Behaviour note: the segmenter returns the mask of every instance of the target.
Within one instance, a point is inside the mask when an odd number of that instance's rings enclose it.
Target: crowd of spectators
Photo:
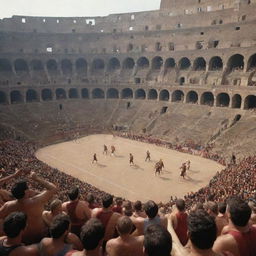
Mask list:
[[[39,161],[35,156],[38,146],[30,142],[14,140],[0,141],[0,186],[0,218],[4,222],[3,227],[7,227],[4,231],[7,237],[2,239],[8,244],[12,242],[15,234],[15,241],[25,242],[30,247],[21,247],[17,252],[23,252],[27,255],[40,255],[38,251],[43,250],[45,255],[51,256],[56,255],[51,253],[54,248],[57,254],[59,250],[64,252],[60,255],[89,255],[89,251],[94,255],[100,255],[102,252],[111,256],[121,255],[124,250],[130,251],[137,250],[138,255],[157,255],[157,251],[162,250],[164,255],[170,255],[172,241],[172,237],[166,232],[168,216],[178,210],[179,214],[174,217],[170,217],[174,230],[179,234],[178,222],[187,218],[186,223],[181,229],[184,235],[188,233],[184,230],[187,226],[191,229],[188,237],[181,241],[182,246],[186,246],[186,241],[189,240],[190,255],[200,255],[192,253],[202,246],[202,250],[206,249],[211,251],[217,235],[221,235],[217,242],[216,251],[222,255],[242,256],[233,239],[237,232],[252,232],[251,237],[256,238],[256,228],[251,229],[249,223],[250,215],[255,220],[256,200],[256,156],[250,156],[237,163],[230,164],[212,178],[208,185],[195,192],[191,192],[184,196],[184,203],[170,196],[170,201],[165,204],[148,201],[143,208],[140,202],[133,203],[124,199],[116,198],[116,203],[113,208],[113,197],[85,182],[66,174]],[[193,142],[187,142],[180,145],[177,143],[173,144],[148,136],[124,134],[119,136],[154,144],[189,153],[203,156],[214,160],[223,163],[222,157],[211,153],[212,146],[203,147]],[[229,203],[236,211],[245,211],[245,217],[241,225],[241,217],[236,223],[236,219],[232,220],[232,226],[225,227],[225,234],[218,230],[219,226],[214,224],[218,215],[215,204],[206,202],[225,202],[234,195],[239,196],[239,200]],[[13,212],[12,209],[22,209],[21,204],[30,205],[36,204],[36,210],[42,214],[41,219],[49,229],[48,234],[44,234],[38,246],[33,245],[38,237],[26,236],[29,231],[33,233],[36,229],[31,224],[30,210],[25,208],[25,217],[18,212]],[[202,237],[210,234],[210,242],[205,241],[206,247],[198,239],[197,232],[202,232]],[[8,225],[13,226],[19,219],[22,224],[17,226],[14,234],[8,231]],[[208,232],[196,230],[201,222],[212,230]],[[79,231],[70,233],[69,226],[79,222]],[[30,180],[28,182],[13,183],[13,178]],[[256,249],[249,246],[253,250],[250,255],[247,249],[245,256],[256,255]],[[236,249],[230,252],[224,239]],[[38,205],[37,199],[45,206],[41,209]],[[32,200],[23,201],[24,195]],[[224,247],[228,254],[221,254]],[[27,190],[28,194],[22,194],[21,190]],[[23,231],[28,223],[29,228]],[[124,246],[130,243],[129,249]],[[88,239],[94,243],[88,244]],[[71,184],[74,189],[70,192]],[[17,203],[5,204],[13,201]],[[131,233],[137,237],[135,240]],[[49,234],[52,238],[46,238]],[[114,236],[116,240],[111,240]],[[188,214],[183,213],[187,210]],[[17,255],[14,253],[9,256]],[[192,236],[193,232],[197,233]]]

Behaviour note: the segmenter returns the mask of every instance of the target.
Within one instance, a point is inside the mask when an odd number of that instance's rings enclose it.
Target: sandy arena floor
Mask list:
[[[145,201],[149,199],[165,202],[169,200],[171,195],[180,197],[191,191],[195,191],[206,185],[214,174],[223,168],[223,166],[213,161],[187,154],[149,144],[107,135],[99,135],[88,136],[77,140],[53,145],[40,149],[36,154],[37,158],[51,166],[80,179],[114,195],[123,197],[130,200],[140,200]],[[187,173],[186,179],[180,178],[180,165],[189,158],[191,162],[191,169]],[[161,157],[165,165],[164,172],[159,176],[154,176],[154,165]],[[116,156],[103,155],[103,146],[105,143],[109,149],[112,144],[116,147]],[[129,166],[129,153],[133,153],[135,166]],[[148,149],[151,154],[151,162],[145,162],[146,152]],[[92,164],[93,154],[97,153],[98,163]]]

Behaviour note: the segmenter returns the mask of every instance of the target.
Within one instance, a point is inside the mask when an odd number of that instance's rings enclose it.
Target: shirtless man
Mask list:
[[[145,212],[143,211],[142,206],[141,200],[140,202],[139,200],[135,202],[133,206],[134,210],[134,212],[132,216],[136,218],[139,217],[146,218],[147,216]]]
[[[136,230],[134,234],[139,235],[143,235],[147,227],[152,224],[159,224],[166,228],[167,228],[167,222],[168,222],[166,217],[160,217],[158,214],[158,206],[154,201],[150,200],[151,201],[146,202],[144,206],[144,209],[147,216],[147,218],[138,217],[136,218],[132,217],[133,224],[134,224],[137,230]]]
[[[60,199],[56,199],[52,201],[50,205],[50,211],[45,210],[42,214],[42,217],[46,225],[49,227],[53,220],[53,218],[59,214],[63,213],[62,208],[62,201],[58,200]]]
[[[79,188],[75,187],[68,192],[68,196],[70,200],[71,201],[64,202],[62,205],[62,210],[68,214],[70,218],[71,222],[71,232],[77,235],[78,236],[80,236],[81,228],[86,221],[91,218],[91,210],[90,210],[87,202],[85,201],[79,200]]]
[[[227,213],[229,220],[229,227],[226,234],[219,236],[215,243],[213,248],[215,252],[220,253],[224,253],[228,252],[233,254],[233,256],[251,256],[255,255],[256,249],[256,227],[250,225],[249,221],[251,216],[251,210],[248,204],[243,200],[237,197],[232,197],[234,198],[229,199],[227,205]]]
[[[107,154],[106,155],[108,154],[108,149],[106,145],[104,143],[104,149],[103,154]]]
[[[134,163],[134,161],[133,163],[134,158],[132,154],[130,152],[129,157],[129,162],[130,166],[135,164]]]
[[[180,166],[181,171],[180,176],[184,178],[182,179],[185,179],[186,171],[186,163],[183,163],[181,167]]]
[[[146,153],[146,157],[145,161],[149,161],[150,163],[151,159],[151,158],[149,150],[148,149]]]
[[[105,233],[103,243],[103,248],[105,251],[105,248],[106,242],[114,237],[115,229],[118,220],[121,216],[120,214],[112,211],[113,201],[113,196],[108,194],[107,194],[102,197],[102,203],[103,207],[101,208],[96,208],[92,210],[92,217],[99,219],[102,223],[105,229]]]
[[[97,156],[95,152],[93,156],[92,164],[96,162],[97,164]]]
[[[26,181],[20,181],[16,182],[12,188],[12,194],[16,200],[9,201],[4,204],[0,209],[0,219],[4,218],[12,212],[17,211],[21,211],[27,214],[27,221],[28,225],[23,235],[23,241],[28,244],[35,243],[41,240],[45,236],[47,231],[46,227],[42,218],[42,213],[44,210],[44,206],[53,196],[56,192],[57,189],[55,185],[39,177],[33,172],[31,172],[30,177],[33,181],[46,188],[47,189],[36,195],[29,198],[29,190]]]
[[[124,217],[119,218],[116,228],[119,235],[119,237],[108,241],[106,247],[106,251],[109,256],[143,256],[143,245],[144,237],[142,236],[133,236],[129,234],[131,233],[133,226],[133,224],[130,218],[126,216],[122,216]]]

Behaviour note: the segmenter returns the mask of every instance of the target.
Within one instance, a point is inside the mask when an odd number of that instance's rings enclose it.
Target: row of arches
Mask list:
[[[106,71],[111,72],[121,69],[127,70],[136,68],[141,69],[150,68],[154,70],[159,70],[163,67],[166,69],[177,68],[181,70],[185,70],[189,69],[195,71],[203,71],[207,69],[207,63],[204,57],[198,57],[192,62],[188,57],[183,57],[178,60],[171,58],[167,58],[164,60],[161,56],[157,56],[150,60],[144,56],[135,60],[129,56],[121,63],[119,59],[115,57],[109,59],[107,63],[101,58],[94,58],[89,65],[86,59],[82,58],[79,58],[74,62],[68,59],[62,59],[59,63],[54,59],[49,59],[44,63],[38,59],[33,60],[28,63],[27,61],[21,58],[17,59],[12,63],[7,59],[0,58],[0,72],[13,72],[11,71],[19,72],[40,71],[45,71],[45,69],[50,73],[54,73],[60,71],[64,74],[72,74],[74,70],[79,74],[87,74],[88,68],[92,71],[108,70]],[[244,56],[240,54],[235,54],[229,58],[226,64],[227,69],[230,71],[238,69],[244,70],[245,65]],[[210,71],[223,70],[224,65],[223,60],[220,56],[213,56],[208,63],[208,70]],[[248,60],[246,68],[246,71],[256,68],[256,54],[253,54]]]
[[[76,88],[71,88],[67,90],[58,87],[55,91],[47,88],[38,92],[33,89],[28,89],[24,95],[18,90],[14,90],[10,92],[9,98],[10,104],[25,102],[50,101],[51,100],[78,99],[78,98],[89,99],[129,99],[153,100],[177,102],[214,106],[221,107],[242,108],[243,98],[238,94],[231,96],[227,93],[220,93],[216,95],[208,91],[201,93],[201,94],[193,90],[186,93],[181,90],[170,91],[166,89],[163,89],[159,91],[155,89],[146,90],[142,89],[133,90],[129,88],[125,88],[120,91],[114,88],[110,88],[105,91],[100,88],[96,88],[90,91],[86,87],[79,90]],[[244,98],[244,109],[249,109],[256,108],[256,95],[249,95]],[[7,94],[0,90],[0,104],[4,104],[8,103]]]

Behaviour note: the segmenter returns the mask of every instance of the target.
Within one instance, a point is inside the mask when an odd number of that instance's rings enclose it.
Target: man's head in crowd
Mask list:
[[[95,218],[91,218],[91,219],[86,222],[86,223],[82,228],[81,234],[80,236],[83,246],[85,250],[92,250],[96,249],[99,245],[101,241],[104,237],[105,231],[103,224],[99,220]]]
[[[68,215],[62,214],[58,214],[53,220],[50,226],[50,229],[49,229],[51,237],[55,239],[57,239],[64,235],[65,236],[67,235],[70,229],[70,220]]]
[[[104,208],[109,208],[113,203],[113,196],[109,194],[107,194],[103,196],[102,199],[102,204]]]
[[[182,199],[178,199],[176,202],[176,206],[179,211],[184,211],[185,209],[185,201]]]
[[[62,213],[62,201],[58,199],[56,199],[52,201],[50,205],[50,209],[53,214],[58,214]]]
[[[131,230],[132,232],[133,224],[131,220],[128,216],[124,216],[120,218],[119,217],[117,224],[116,228],[117,228],[118,233],[121,235],[130,234]]]
[[[3,228],[4,232],[8,238],[16,238],[21,232],[25,230],[27,222],[27,217],[25,213],[21,212],[14,212],[10,214],[4,219]]]
[[[189,216],[188,219],[188,231],[190,240],[193,245],[194,246],[199,249],[204,250],[211,249],[217,237],[217,229],[215,221],[213,217],[209,215],[206,211],[202,210],[198,210],[196,211],[192,211]]]
[[[93,194],[92,193],[88,193],[86,197],[86,201],[89,203],[94,203],[95,199]]]
[[[146,215],[147,213],[148,218],[152,219],[153,218],[158,214],[158,206],[154,201],[150,200],[149,201],[145,203],[144,208]]]
[[[144,237],[144,250],[146,255],[149,256],[170,256],[170,255],[172,248],[172,239],[171,235],[166,228],[165,228],[160,225],[156,225],[155,224],[148,226],[148,227],[145,232]]]
[[[231,197],[227,202],[227,209],[228,215],[232,222],[235,226],[242,227],[246,226],[251,216],[251,209],[248,204],[245,201],[238,197]]]
[[[209,201],[204,204],[204,208],[209,214],[218,215],[218,205],[217,203],[212,201]]]
[[[14,198],[19,199],[25,198],[24,197],[26,193],[26,190],[28,190],[27,182],[23,180],[19,180],[21,181],[16,182],[13,187],[12,186],[11,192]]]
[[[135,202],[134,205],[134,209],[137,211],[141,211],[142,209],[142,205],[141,200],[140,202],[139,200]]]
[[[79,191],[78,187],[76,187],[72,188],[72,189],[68,191],[68,196],[71,201],[76,200],[77,199],[79,195]]]

